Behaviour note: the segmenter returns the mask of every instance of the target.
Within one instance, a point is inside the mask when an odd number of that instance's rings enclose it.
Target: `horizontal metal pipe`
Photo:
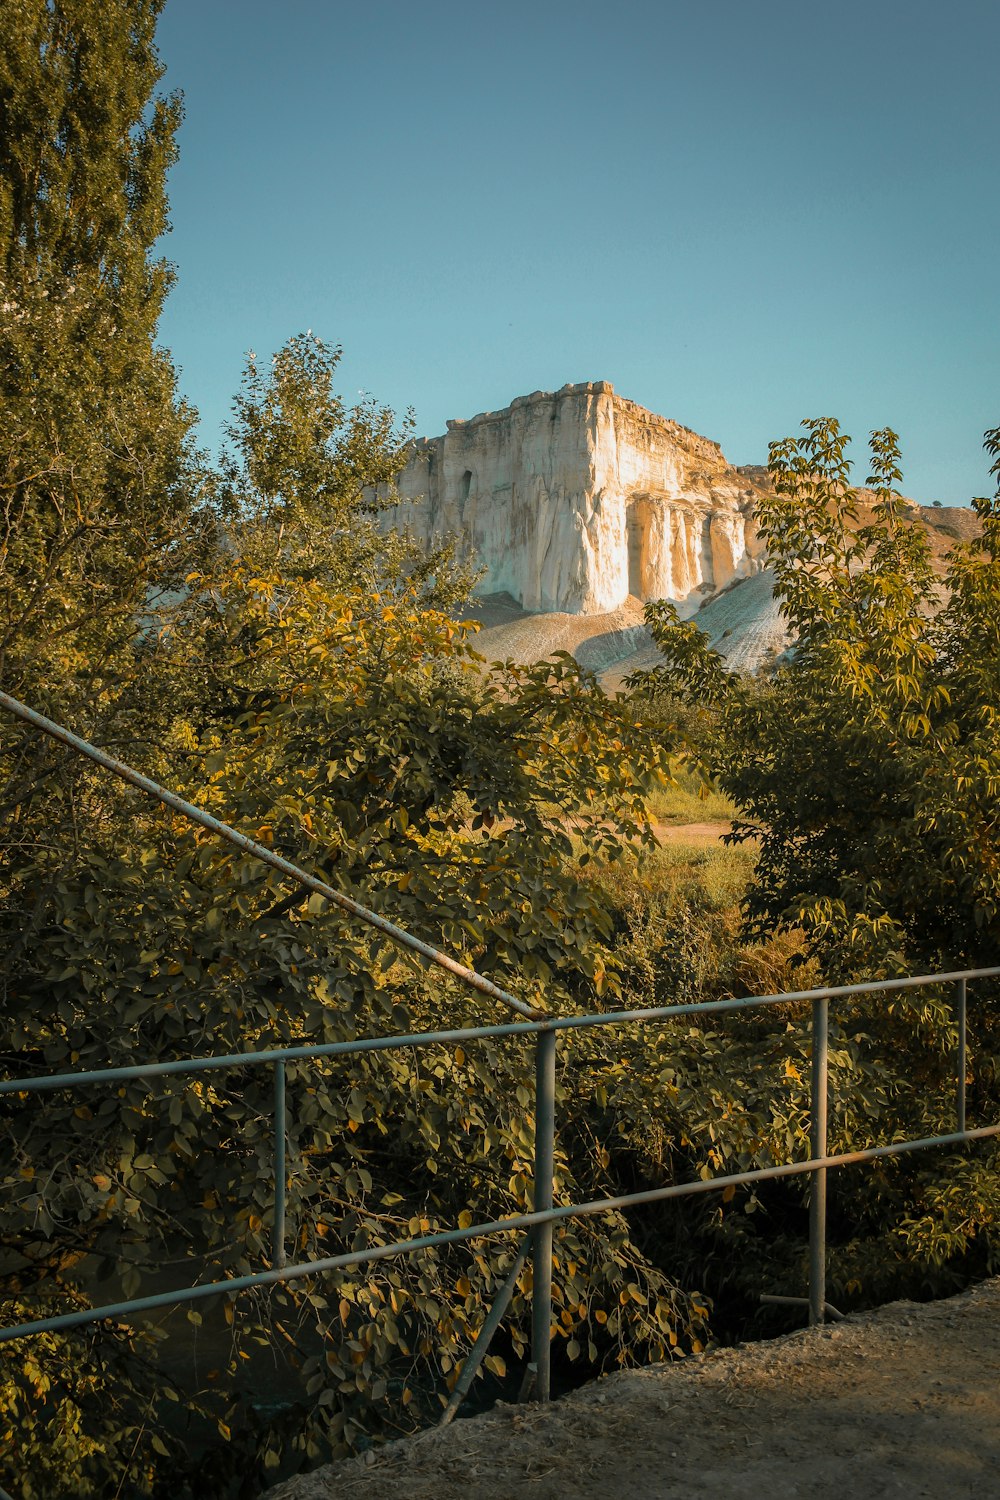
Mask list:
[[[161,1076],[310,1059],[328,1056],[356,1054],[443,1043],[463,1043],[485,1037],[502,1037],[525,1033],[532,1035],[538,1030],[547,1029],[552,1024],[503,1023],[492,1026],[398,1035],[381,1038],[367,1038],[336,1043],[296,1046],[252,1052],[174,1060],[162,1063],[139,1064],[112,1068],[0,1081],[0,1094],[36,1092],[85,1084],[152,1078]]]
[[[537,1017],[540,1012],[475,971],[463,965],[264,846],[241,833],[53,721],[5,693],[0,692],[0,706],[75,751],[85,756],[136,788],[302,885],[398,943],[460,979],[467,985],[527,1017]]]
[[[110,1318],[121,1319],[137,1313],[281,1282],[388,1259],[400,1254],[527,1228],[540,1224],[616,1211],[647,1203],[700,1194],[748,1184],[809,1173],[819,1168],[833,1168],[944,1145],[959,1144],[1000,1135],[1000,1123],[965,1132],[895,1143],[877,1147],[690,1182],[512,1216],[505,1219],[445,1231],[387,1245],[165,1293],[0,1329],[0,1343],[42,1332],[60,1330]]]
[[[434,1044],[467,1042],[485,1038],[535,1034],[547,1030],[571,1030],[663,1020],[684,1016],[726,1013],[744,1009],[914,987],[966,979],[1000,977],[1000,968],[983,969],[788,993],[622,1011],[605,1012],[391,1036],[186,1059],[0,1081],[0,1094],[40,1091],[92,1083],[122,1081],[169,1075],[339,1055],[347,1055]]]

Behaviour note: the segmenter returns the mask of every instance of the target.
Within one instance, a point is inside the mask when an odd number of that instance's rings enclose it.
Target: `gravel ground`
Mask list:
[[[269,1493],[269,1500],[498,1500],[523,1496],[533,1500],[644,1500],[675,1495],[689,1500],[818,1500],[872,1500],[889,1495],[921,1500],[996,1500],[1000,1495],[1000,1278],[947,1301],[927,1304],[900,1303],[778,1340],[720,1350],[680,1363],[610,1376],[545,1407],[507,1405],[298,1478]]]

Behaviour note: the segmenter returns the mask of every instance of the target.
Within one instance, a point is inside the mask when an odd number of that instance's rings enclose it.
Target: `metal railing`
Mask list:
[[[273,1219],[271,1265],[257,1272],[0,1328],[0,1343],[109,1319],[124,1320],[149,1311],[371,1263],[429,1248],[517,1231],[522,1235],[513,1265],[461,1369],[442,1419],[449,1422],[467,1393],[515,1291],[520,1271],[531,1254],[532,1369],[534,1398],[547,1401],[551,1391],[552,1257],[553,1226],[565,1220],[626,1210],[640,1205],[806,1174],[811,1177],[809,1299],[768,1298],[764,1300],[808,1302],[810,1323],[823,1322],[826,1311],[826,1175],[830,1169],[936,1147],[966,1143],[1000,1135],[1000,1123],[969,1129],[966,1121],[967,982],[1000,976],[1000,966],[751,997],[567,1017],[541,1016],[524,1002],[339,893],[302,870],[0,692],[0,705],[248,852],[299,881],[477,989],[516,1010],[523,1019],[498,1024],[168,1061],[0,1081],[0,1095],[17,1095],[251,1066],[274,1069]],[[310,1059],[517,1036],[535,1039],[533,1211],[301,1263],[287,1263],[285,1225],[287,1114],[285,1064]],[[807,1159],[569,1204],[554,1203],[556,1056],[559,1033],[586,1028],[660,1023],[684,1016],[713,1016],[755,1008],[802,1003],[811,1005],[810,1155]],[[827,1133],[829,1090],[828,1030],[830,1001],[944,984],[955,985],[957,1021],[955,1131],[892,1143],[829,1155]]]

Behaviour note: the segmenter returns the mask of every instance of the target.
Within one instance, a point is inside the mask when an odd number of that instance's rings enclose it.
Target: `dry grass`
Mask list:
[[[656,821],[670,824],[701,823],[729,823],[736,815],[737,809],[730,799],[702,779],[696,772],[683,766],[675,768],[675,784],[656,791],[649,801],[649,812]]]

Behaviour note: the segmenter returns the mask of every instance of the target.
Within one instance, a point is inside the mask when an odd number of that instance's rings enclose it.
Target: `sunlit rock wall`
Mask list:
[[[716,444],[615,394],[609,382],[593,382],[520,397],[503,410],[449,423],[446,436],[416,441],[398,486],[403,502],[386,523],[407,528],[426,545],[452,532],[487,572],[479,588],[484,592],[508,592],[526,609],[540,612],[603,613],[616,609],[631,594],[643,600],[664,597],[677,601],[687,613],[733,579],[755,571],[753,532],[746,527],[756,491],[753,482],[728,465]]]

